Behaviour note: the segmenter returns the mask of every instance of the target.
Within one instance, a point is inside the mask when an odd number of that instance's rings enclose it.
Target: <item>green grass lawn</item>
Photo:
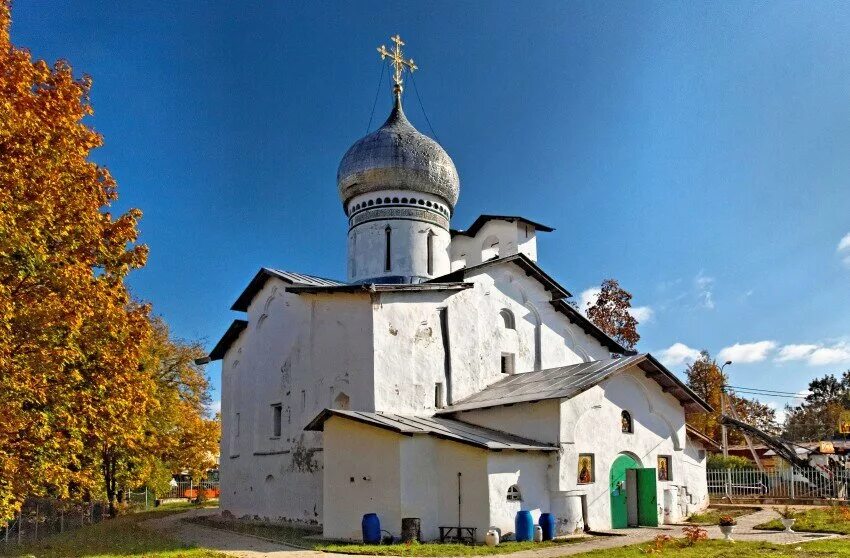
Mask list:
[[[677,541],[666,545],[657,553],[650,552],[653,543],[647,543],[614,549],[599,550],[575,555],[576,558],[645,558],[649,556],[669,556],[677,558],[783,558],[787,557],[802,558],[850,557],[850,540],[832,540],[809,542],[798,545],[777,545],[766,543],[737,541],[733,544],[722,540],[709,540],[687,546]]]
[[[795,516],[796,522],[792,528],[797,531],[818,532],[846,534],[850,534],[850,507],[844,506],[818,508],[796,511]],[[778,518],[769,522],[755,526],[759,529],[780,530],[785,529]]]
[[[755,508],[733,508],[709,508],[703,512],[691,515],[687,520],[688,522],[703,525],[718,525],[720,516],[725,515],[729,515],[734,518],[753,513],[759,509]]]
[[[224,554],[208,550],[190,547],[154,532],[139,525],[141,521],[184,511],[196,506],[184,503],[165,504],[152,511],[130,514],[47,538],[38,542],[19,546],[11,544],[4,546],[0,543],[0,555],[17,557],[58,558],[132,558],[136,557],[155,558],[225,558]]]
[[[318,533],[316,531],[289,526],[235,521],[224,521],[217,518],[199,517],[187,520],[198,524],[261,537],[307,549],[341,553],[386,556],[417,556],[424,557],[447,556],[471,556],[505,554],[526,550],[537,550],[577,542],[583,539],[571,539],[539,543],[529,542],[505,542],[493,548],[480,544],[473,546],[461,544],[439,543],[423,543],[380,545],[366,545],[358,543],[335,543],[307,538]]]

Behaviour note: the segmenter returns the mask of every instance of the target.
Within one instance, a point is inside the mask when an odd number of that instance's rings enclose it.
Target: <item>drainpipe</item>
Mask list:
[[[451,357],[451,352],[449,332],[448,310],[447,306],[438,308],[441,331],[441,335],[444,353],[444,369],[446,388],[446,403],[450,406],[453,402],[452,376]]]

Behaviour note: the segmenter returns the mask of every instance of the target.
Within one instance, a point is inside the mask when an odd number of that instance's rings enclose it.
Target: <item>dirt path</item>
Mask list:
[[[182,521],[186,518],[218,514],[217,508],[195,510],[143,522],[143,526],[185,542],[241,558],[290,558],[343,557],[364,558],[356,555],[330,554],[297,548],[259,538]],[[629,545],[649,542],[659,535],[683,536],[682,526],[664,526],[657,528],[637,528],[618,531],[616,536],[605,536],[593,537],[584,542],[510,554],[510,558],[557,558],[601,549],[616,548]],[[733,538],[742,541],[763,541],[779,544],[791,544],[827,538],[834,538],[838,536],[809,533],[788,533],[772,531],[754,530],[754,526],[778,517],[774,510],[766,509],[739,518]],[[710,525],[707,529],[710,539],[724,538],[718,527]]]
[[[160,519],[153,519],[141,523],[145,527],[177,539],[182,542],[217,551],[239,558],[303,558],[325,556],[322,552],[304,550],[250,536],[243,535],[227,531],[207,527],[183,521],[183,519],[202,516],[215,515],[220,512],[217,508],[191,510],[185,513],[173,514]]]

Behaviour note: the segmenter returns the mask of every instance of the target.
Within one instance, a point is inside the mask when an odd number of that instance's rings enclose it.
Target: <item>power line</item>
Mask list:
[[[411,80],[414,86],[414,89],[422,111],[431,132],[435,139],[439,144],[439,139],[431,124],[430,120],[424,108],[418,89],[413,72],[410,73]]]
[[[761,388],[740,386],[726,385],[726,387],[738,390],[744,390],[749,391],[770,393],[779,395],[783,395],[799,397],[803,398],[806,396],[800,396],[799,392],[792,392],[776,390],[772,390]]]
[[[385,68],[386,66],[384,62],[380,60],[381,72],[377,90],[369,120],[367,127],[366,133],[368,134],[370,129],[377,103],[381,88],[383,76],[385,72]]]

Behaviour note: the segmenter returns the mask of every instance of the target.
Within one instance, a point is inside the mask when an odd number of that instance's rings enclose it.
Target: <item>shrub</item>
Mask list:
[[[719,526],[733,526],[737,523],[735,519],[730,515],[721,515],[719,518]]]
[[[725,457],[721,454],[713,454],[708,457],[707,466],[708,469],[753,469],[757,467],[754,462],[743,457],[737,456],[731,456]]]
[[[697,542],[708,539],[708,531],[697,526],[684,527],[683,532],[685,536],[685,544],[689,546],[693,545]]]

